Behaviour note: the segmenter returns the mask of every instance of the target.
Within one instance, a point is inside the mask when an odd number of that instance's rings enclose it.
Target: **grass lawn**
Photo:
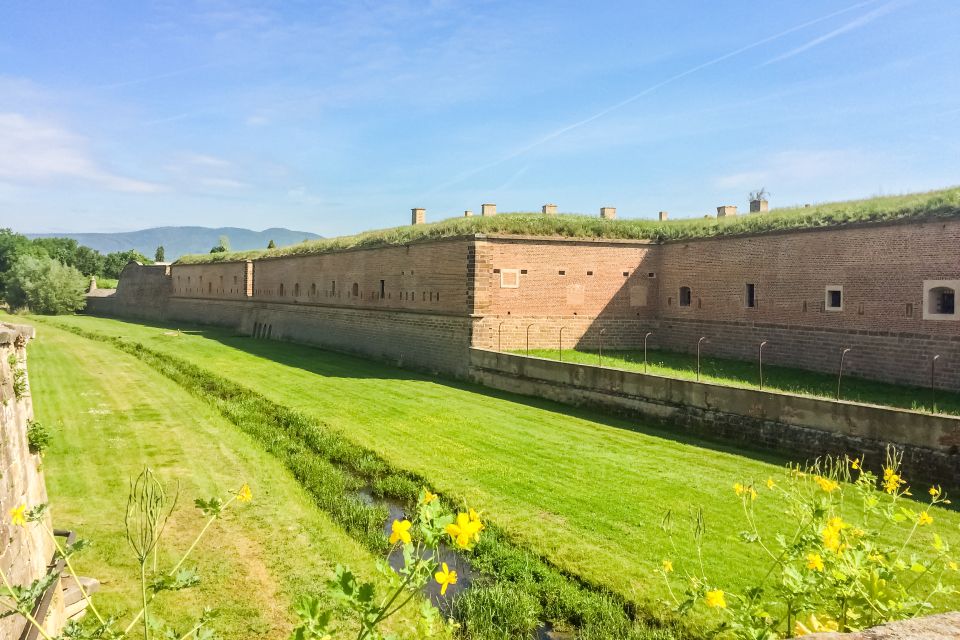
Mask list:
[[[250,482],[254,495],[253,502],[233,507],[212,527],[193,556],[203,582],[195,589],[161,596],[158,613],[180,629],[209,605],[220,611],[213,623],[221,638],[286,638],[292,626],[291,604],[300,593],[319,593],[338,562],[349,564],[366,580],[377,576],[373,557],[321,512],[281,463],[203,402],[136,359],[100,342],[89,340],[38,322],[38,338],[28,346],[29,372],[37,420],[53,429],[53,443],[44,458],[44,469],[56,527],[72,529],[94,545],[77,557],[78,572],[98,578],[104,584],[95,601],[107,612],[138,611],[139,588],[134,579],[138,571],[129,551],[123,525],[129,479],[149,464],[164,479],[180,484],[180,503],[167,531],[162,558],[175,559],[189,544],[204,522],[192,499],[236,491],[243,482]]]
[[[935,393],[928,389],[890,384],[845,375],[842,381],[841,398],[845,400],[930,412],[934,410],[939,413],[960,414],[960,394],[939,390]],[[837,388],[837,375],[764,364],[764,390],[835,399]],[[757,388],[760,379],[757,362],[701,356],[701,381],[736,387]],[[647,363],[649,373],[660,376],[692,380],[696,379],[696,354],[648,350]],[[643,350],[604,350],[602,366],[643,372],[644,368]],[[563,349],[562,361],[597,365],[599,361],[597,352]],[[530,356],[556,360],[560,357],[558,349],[530,349]],[[524,349],[514,352],[523,355]]]
[[[739,502],[731,488],[736,481],[762,481],[780,473],[784,460],[682,437],[632,421],[401,370],[388,365],[290,343],[255,340],[220,329],[189,329],[179,334],[160,327],[92,317],[62,317],[52,321],[138,341],[153,349],[173,354],[251,388],[277,402],[318,417],[331,428],[372,449],[393,464],[425,476],[439,491],[464,498],[520,542],[569,572],[611,588],[638,603],[649,605],[665,592],[657,572],[663,558],[676,556],[658,527],[668,508],[682,521],[695,507],[703,507],[707,528],[704,562],[710,578],[732,590],[743,587],[767,567],[756,547],[739,542],[739,532],[745,529]],[[764,529],[776,529],[782,519],[780,505],[762,494],[757,503],[758,520]],[[934,515],[946,540],[960,546],[958,513],[936,509]]]

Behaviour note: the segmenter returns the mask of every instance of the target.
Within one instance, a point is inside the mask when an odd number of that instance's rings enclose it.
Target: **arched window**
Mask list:
[[[690,287],[682,286],[684,287],[680,287],[679,294],[679,306],[683,307],[687,307],[691,305],[691,291]]]
[[[281,283],[279,286],[279,296],[282,297],[284,296],[284,285]]]
[[[316,288],[316,283],[312,283],[311,286],[310,292],[310,296],[316,296],[317,286]]]
[[[208,282],[208,293],[212,293],[212,282]]]
[[[359,287],[358,283],[353,283],[352,288],[352,296],[356,297],[359,296]]]

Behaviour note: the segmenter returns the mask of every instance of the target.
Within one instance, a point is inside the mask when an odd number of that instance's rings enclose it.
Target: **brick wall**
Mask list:
[[[475,323],[472,344],[484,348],[522,349],[527,346],[528,327],[530,348],[558,348],[563,328],[563,347],[597,348],[602,337],[604,345],[612,348],[634,346],[642,337],[641,331],[656,314],[658,278],[658,247],[647,242],[548,238],[522,238],[506,236],[487,236],[476,241],[474,316],[482,318]]]
[[[13,386],[14,369],[26,370],[27,363],[26,342],[34,335],[31,327],[0,324],[0,539],[2,543],[0,566],[13,584],[25,586],[44,575],[54,552],[53,544],[40,528],[32,524],[27,527],[12,526],[8,511],[20,505],[26,505],[27,509],[47,502],[47,498],[40,456],[30,453],[27,442],[27,426],[34,416],[28,382],[26,391],[20,398],[16,397]],[[26,622],[21,616],[10,616],[0,620],[0,638],[18,638]],[[62,607],[53,609],[47,621],[48,630],[54,632],[62,623]],[[16,363],[11,367],[10,356],[16,357]]]
[[[473,240],[464,237],[406,245],[337,251],[323,254],[260,259],[253,262],[253,283],[251,300],[256,301],[354,308],[403,310],[466,315],[468,311],[468,252]],[[224,299],[247,299],[243,286],[246,264],[242,262],[171,266],[172,296],[179,298]]]
[[[711,338],[705,352],[751,360],[761,339],[770,341],[765,350],[769,362],[829,372],[835,370],[840,348],[853,347],[847,369],[853,374],[900,383],[929,385],[929,358],[939,353],[937,386],[960,390],[960,321],[924,318],[924,282],[938,280],[960,281],[960,219],[841,227],[655,244],[633,241],[480,235],[473,237],[423,241],[401,246],[352,249],[321,254],[202,265],[173,265],[168,275],[160,268],[128,265],[115,297],[88,298],[89,313],[163,319],[169,299],[284,305],[285,325],[300,327],[294,333],[312,338],[334,325],[338,336],[355,336],[357,344],[337,337],[338,348],[397,354],[404,346],[378,347],[379,333],[425,344],[461,339],[460,329],[429,336],[417,334],[407,316],[388,314],[363,324],[364,332],[338,324],[343,314],[321,314],[318,309],[385,311],[470,319],[467,343],[484,348],[520,349],[529,348],[555,348],[561,345],[592,349],[641,347],[645,333],[653,330],[652,346],[690,352],[702,334]],[[206,314],[190,313],[190,320],[238,326],[249,314],[210,309]],[[842,304],[839,310],[824,309],[826,288],[842,287]],[[689,288],[689,306],[681,306],[681,287]],[[311,337],[304,323],[323,320]],[[747,285],[753,285],[755,305],[747,305]],[[252,333],[262,324],[256,319],[246,330]],[[450,343],[451,351],[465,348],[462,343]],[[295,324],[289,313],[303,313]],[[435,366],[450,371],[447,361]]]
[[[855,375],[898,383],[929,385],[931,356],[939,353],[937,387],[960,389],[960,321],[928,320],[923,317],[924,280],[960,280],[960,220],[877,225],[669,243],[662,246],[662,274],[658,308],[660,320],[654,339],[659,348],[692,352],[700,335],[709,337],[705,353],[754,360],[759,341],[769,340],[763,352],[768,362],[828,372],[837,371],[841,349],[851,348],[844,369]],[[823,310],[826,287],[843,287],[842,310]],[[755,284],[756,307],[750,308],[745,305],[746,284]],[[687,307],[678,306],[681,286],[691,287],[691,304]]]

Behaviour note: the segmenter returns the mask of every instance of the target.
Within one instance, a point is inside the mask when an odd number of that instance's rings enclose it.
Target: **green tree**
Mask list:
[[[157,247],[155,254],[155,262],[165,262],[165,251],[163,245]]]
[[[212,248],[211,249],[209,253],[213,254],[214,253],[220,253],[228,251],[226,250],[228,249],[221,245],[219,245]]]
[[[41,247],[33,244],[28,238],[9,229],[0,229],[0,299],[6,299],[5,290],[7,274],[19,257],[24,256],[47,256],[46,251]]]
[[[270,239],[268,244],[267,247],[268,249],[272,249],[276,248],[276,244],[275,244],[274,240]]]
[[[150,260],[135,250],[129,250],[124,252],[115,252],[106,254],[103,275],[110,278],[119,278],[120,273],[129,262],[134,261],[146,264],[152,264]]]
[[[229,239],[227,235],[219,235],[219,246],[222,247],[226,251],[231,251],[231,244]]]
[[[85,301],[86,279],[82,273],[74,267],[63,264],[59,261],[46,256],[41,257],[26,255],[18,258],[5,276],[6,299],[12,308],[28,308],[33,312],[43,314],[60,314],[71,313],[83,308]]]
[[[103,276],[104,258],[98,251],[79,244],[76,240],[70,238],[52,237],[50,238],[37,238],[32,241],[34,245],[41,248],[51,257],[66,265],[75,267],[84,274],[88,276]]]

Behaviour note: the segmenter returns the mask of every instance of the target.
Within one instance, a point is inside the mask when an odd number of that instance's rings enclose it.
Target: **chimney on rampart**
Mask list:
[[[600,212],[600,218],[607,220],[612,220],[616,218],[616,207],[601,207]]]
[[[470,210],[465,210],[463,215],[465,216],[463,217],[473,217],[473,212]]]
[[[418,225],[426,223],[425,216],[425,208],[412,208],[411,225]]]
[[[668,219],[668,212],[666,211],[660,211],[658,214],[658,218],[660,221],[664,221]]]
[[[733,205],[725,205],[717,207],[717,218],[737,216],[737,206]]]
[[[769,211],[769,202],[765,199],[755,199],[750,201],[750,213],[761,213]]]
[[[557,204],[544,204],[542,207],[542,213],[549,215],[557,215]]]
[[[485,217],[492,216],[496,216],[496,204],[489,203],[481,204],[481,216]]]

